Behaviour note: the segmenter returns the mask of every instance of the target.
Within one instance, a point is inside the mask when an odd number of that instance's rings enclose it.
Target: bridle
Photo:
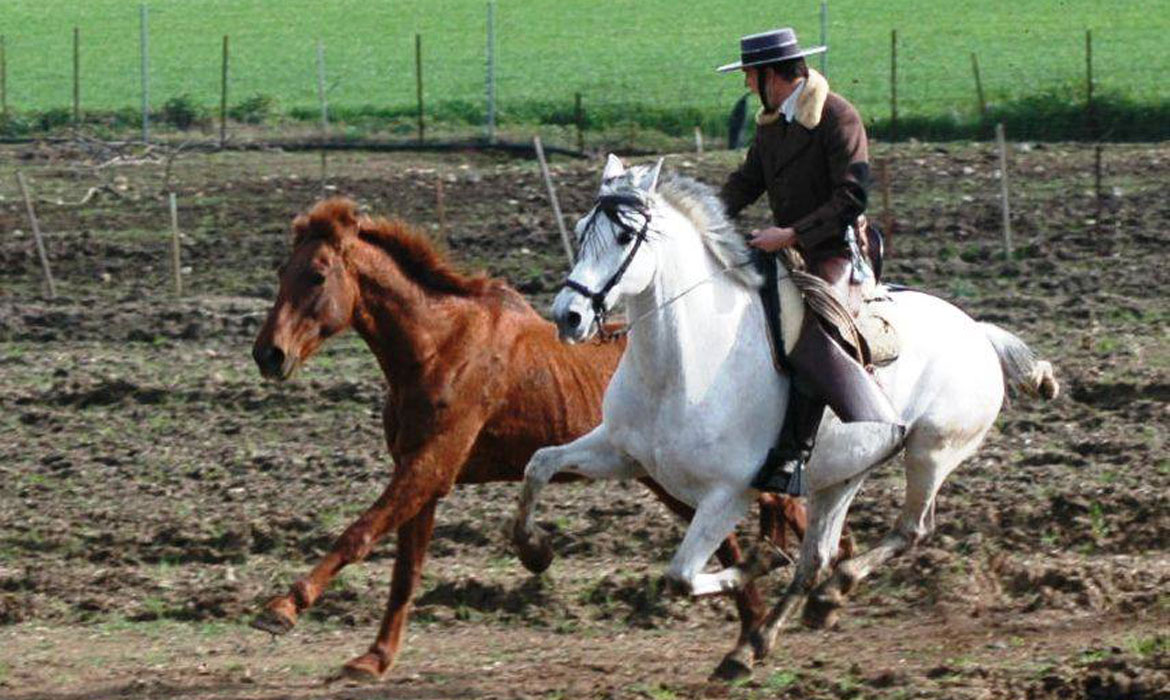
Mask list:
[[[596,292],[568,277],[562,286],[578,293],[589,299],[595,316],[594,320],[603,339],[609,336],[605,329],[605,325],[608,312],[605,301],[607,295],[619,282],[629,267],[642,244],[646,239],[651,219],[650,212],[642,198],[634,194],[610,194],[599,196],[595,203],[594,211],[586,223],[586,230],[593,226],[596,216],[600,213],[604,214],[626,233],[634,236],[634,244],[619,266],[602,287]],[[642,217],[643,223],[637,230],[622,217],[620,207],[631,208]]]

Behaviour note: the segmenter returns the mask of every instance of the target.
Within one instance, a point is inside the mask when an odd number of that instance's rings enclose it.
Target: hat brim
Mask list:
[[[720,73],[730,72],[744,68],[775,63],[779,63],[825,52],[828,46],[817,46],[801,51],[796,54],[780,60],[768,59],[752,62],[744,63],[740,61],[718,67],[716,71]]]

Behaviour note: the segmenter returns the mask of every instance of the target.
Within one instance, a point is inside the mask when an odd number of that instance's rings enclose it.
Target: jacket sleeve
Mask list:
[[[739,168],[730,174],[720,191],[720,198],[724,204],[726,213],[729,218],[737,216],[742,210],[757,200],[766,190],[763,168],[758,146],[758,140],[755,140],[749,148],[744,161]]]
[[[832,193],[829,199],[811,213],[796,222],[793,227],[803,248],[810,249],[843,235],[845,230],[866,208],[870,175],[866,134],[859,114],[850,104],[844,109],[835,111],[824,126],[825,151]]]

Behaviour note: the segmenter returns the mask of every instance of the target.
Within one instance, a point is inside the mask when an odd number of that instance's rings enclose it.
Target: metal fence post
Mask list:
[[[150,136],[149,127],[149,74],[148,13],[147,4],[140,4],[140,37],[142,100],[142,138],[144,143],[149,141]]]
[[[495,129],[496,125],[495,104],[496,97],[495,82],[495,0],[489,0],[487,4],[487,18],[486,25],[487,29],[486,60],[486,101],[487,105],[486,128],[487,140],[490,144],[495,142]]]
[[[828,2],[826,0],[821,2],[820,7],[820,44],[826,47],[825,51],[821,53],[820,62],[821,74],[827,77],[828,73],[827,67],[828,41]]]

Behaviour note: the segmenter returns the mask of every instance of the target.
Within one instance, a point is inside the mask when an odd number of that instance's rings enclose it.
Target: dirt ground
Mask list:
[[[0,150],[0,653],[2,698],[615,698],[1170,698],[1170,455],[1165,444],[1169,379],[1167,145],[1108,145],[1101,199],[1095,197],[1090,146],[1016,144],[1009,163],[1015,256],[1003,260],[996,154],[987,144],[902,144],[874,148],[890,165],[895,223],[886,277],[951,299],[975,317],[1013,330],[1056,365],[1064,394],[1051,405],[1020,400],[1006,407],[986,445],[942,489],[933,538],[865,583],[836,631],[793,630],[749,681],[730,686],[705,680],[738,630],[730,601],[663,598],[658,579],[683,530],[638,484],[573,484],[549,490],[542,511],[559,557],[547,575],[532,578],[512,555],[501,531],[516,499],[515,484],[461,487],[440,505],[435,539],[401,656],[383,684],[359,688],[328,680],[372,640],[386,598],[394,541],[385,541],[367,563],[347,569],[294,633],[275,640],[246,626],[263,600],[285,589],[384,486],[389,469],[379,425],[382,379],[366,348],[351,334],[332,343],[291,384],[262,383],[248,355],[288,248],[287,223],[323,192],[320,157],[310,154],[181,154],[171,163],[107,163],[107,155],[66,148],[19,147]],[[373,213],[399,215],[442,237],[461,266],[505,277],[544,309],[566,271],[543,184],[533,163],[470,154],[329,156],[327,191],[352,195]],[[849,519],[862,547],[875,544],[896,515],[902,488],[897,464],[884,467],[865,485]],[[600,162],[556,161],[553,169],[565,213],[581,215],[595,192]],[[59,290],[53,301],[44,294],[36,247],[11,171],[28,175]],[[167,178],[178,194],[186,296],[174,298],[168,258]],[[736,163],[736,153],[670,156],[667,166],[715,183]],[[766,580],[774,595],[788,579],[783,570]],[[439,181],[445,196],[441,218],[434,203]],[[875,189],[871,209],[880,219],[882,195]]]

